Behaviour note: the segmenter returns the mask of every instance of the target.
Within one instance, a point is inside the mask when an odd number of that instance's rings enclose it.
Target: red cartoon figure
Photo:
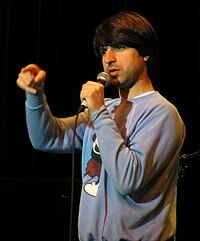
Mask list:
[[[97,139],[95,134],[94,133],[93,140],[93,147],[91,153],[92,158],[88,161],[84,176],[89,175],[87,176],[91,177],[88,182],[84,185],[84,191],[90,195],[95,197],[97,193],[99,185],[99,181],[101,169],[102,163],[100,155],[100,153]]]

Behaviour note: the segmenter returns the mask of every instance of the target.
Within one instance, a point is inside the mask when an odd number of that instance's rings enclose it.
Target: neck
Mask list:
[[[127,100],[129,98],[133,98],[140,95],[150,91],[154,91],[153,85],[152,84],[150,78],[143,78],[143,77],[137,81],[131,88],[123,88],[119,89],[119,95],[122,100]]]

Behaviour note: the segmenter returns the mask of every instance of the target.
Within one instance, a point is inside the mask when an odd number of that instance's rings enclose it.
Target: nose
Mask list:
[[[106,51],[106,53],[104,57],[104,60],[106,64],[109,64],[116,61],[116,55],[114,50],[110,48],[109,47]]]

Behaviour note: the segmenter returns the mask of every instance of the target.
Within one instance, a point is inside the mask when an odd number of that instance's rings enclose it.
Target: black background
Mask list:
[[[136,11],[142,14],[151,22],[159,36],[160,59],[156,75],[152,80],[154,87],[177,107],[186,125],[187,131],[186,139],[181,154],[191,158],[184,159],[184,169],[178,187],[178,200],[177,204],[178,216],[178,222],[177,241],[182,240],[193,241],[198,233],[195,223],[199,215],[199,175],[200,127],[200,106],[199,95],[200,91],[199,56],[199,10],[197,6],[197,1],[158,1],[130,0],[74,1],[54,1],[50,0],[24,1],[0,0],[0,118],[0,223],[0,241],[7,241],[23,240],[30,241],[68,241],[69,231],[71,196],[72,156],[44,153],[34,150],[29,141],[25,120],[24,103],[25,97],[23,91],[17,87],[16,80],[21,68],[30,63],[36,63],[47,71],[45,90],[52,113],[56,116],[68,116],[76,113],[80,103],[79,95],[82,84],[89,79],[94,81],[98,73],[102,71],[101,62],[93,55],[92,40],[95,28],[105,18],[121,10],[128,9]],[[74,163],[75,163],[73,230],[73,241],[77,240],[77,218],[80,187],[81,183],[80,162],[81,155],[76,153]],[[108,86],[104,95],[115,96],[115,90]]]

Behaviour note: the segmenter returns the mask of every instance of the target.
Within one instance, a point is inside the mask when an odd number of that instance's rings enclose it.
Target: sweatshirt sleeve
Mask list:
[[[75,127],[76,116],[73,116],[64,118],[60,118],[53,116],[48,105],[44,92],[41,90],[35,95],[28,93],[26,93],[25,109],[26,113],[26,120],[28,131],[29,136],[32,144],[35,149],[47,152],[62,153],[71,153],[73,145],[73,139]],[[82,148],[82,141],[84,130],[88,120],[87,116],[83,113],[78,117],[78,122],[76,127],[75,148],[81,150]]]
[[[136,192],[158,176],[159,176],[166,165],[171,162],[176,163],[184,138],[184,126],[176,110],[170,106],[165,106],[164,108],[161,106],[154,109],[148,108],[148,114],[143,110],[137,110],[137,106],[134,111],[134,118],[130,117],[128,121],[128,141],[126,144],[120,133],[115,122],[111,117],[106,107],[104,105],[98,113],[93,114],[92,119],[96,133],[99,145],[102,161],[105,169],[115,186],[121,194],[126,195],[132,192]],[[169,167],[172,168],[173,164]]]

